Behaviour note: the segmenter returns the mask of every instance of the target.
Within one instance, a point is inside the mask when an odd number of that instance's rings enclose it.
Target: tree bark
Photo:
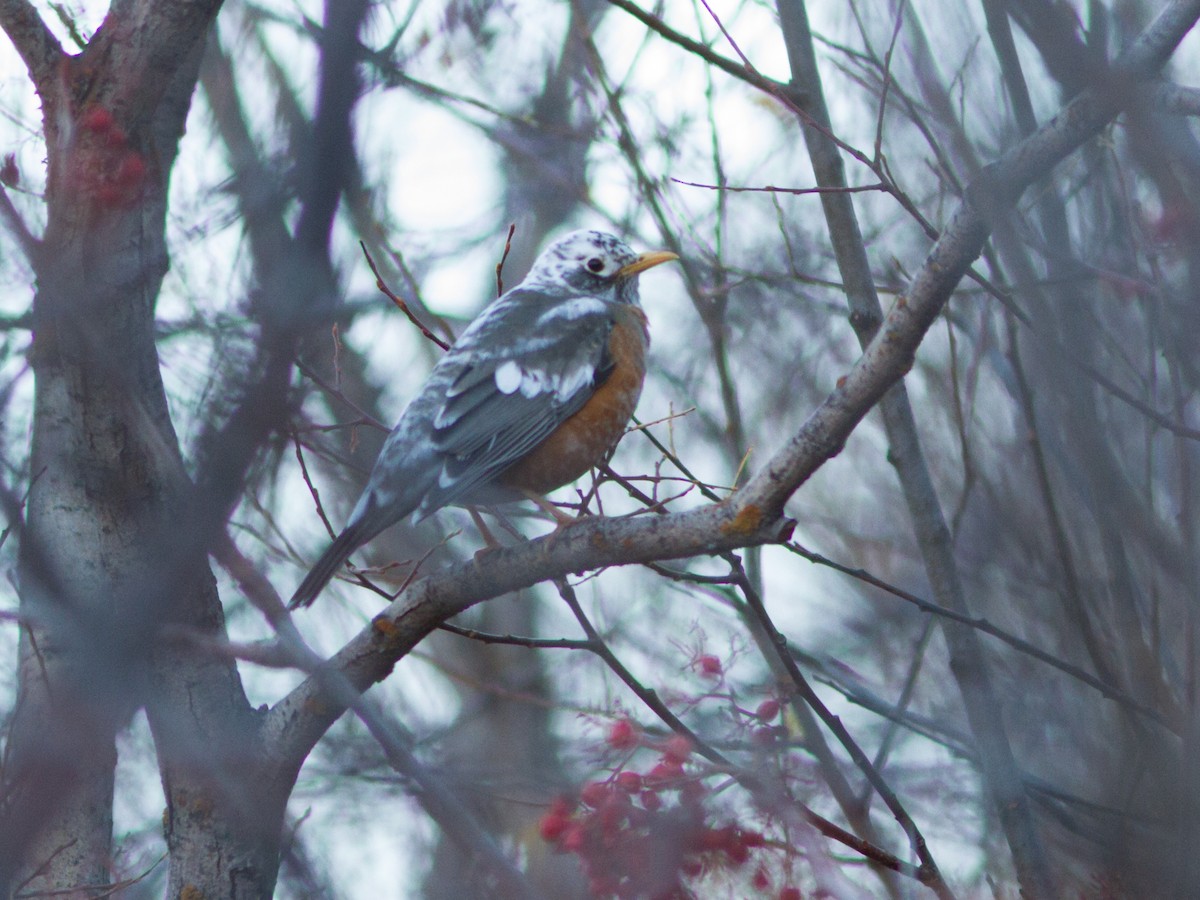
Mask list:
[[[230,770],[248,782],[254,723],[232,659],[200,658],[161,643],[162,625],[174,622],[220,634],[224,623],[211,575],[185,530],[193,495],[170,418],[155,343],[155,304],[167,264],[165,222],[168,182],[196,81],[200,49],[219,2],[117,4],[81,55],[66,58],[28,7],[11,3],[4,11],[6,29],[21,50],[43,103],[48,162],[47,226],[34,262],[38,281],[33,307],[35,384],[31,487],[19,559],[22,630],[18,698],[4,770],[4,801],[0,811],[0,875],[6,890],[79,892],[110,879],[115,733],[146,703],[157,739],[168,803],[166,819],[175,896],[189,884],[208,896],[269,896],[274,882],[283,804],[257,803],[256,842],[247,845],[244,827],[216,827],[223,819],[244,826],[228,798],[254,801],[243,788],[205,796],[198,786]]]

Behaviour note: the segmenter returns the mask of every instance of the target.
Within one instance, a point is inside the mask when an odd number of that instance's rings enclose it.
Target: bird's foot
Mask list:
[[[524,491],[525,496],[555,520],[557,524],[556,532],[589,518],[589,514],[583,513],[574,516],[565,512],[542,495],[532,491]]]
[[[467,510],[486,545],[475,552],[474,556],[475,562],[480,562],[489,555],[504,546],[496,538],[492,532],[487,526],[478,510],[472,506],[468,506]]]
[[[524,492],[528,498],[555,520],[556,526],[553,531],[549,533],[549,548],[553,548],[559,538],[570,528],[590,519],[591,515],[587,513],[582,513],[575,515],[567,513],[541,495],[530,491]]]

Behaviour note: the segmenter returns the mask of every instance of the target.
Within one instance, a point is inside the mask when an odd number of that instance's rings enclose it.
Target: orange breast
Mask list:
[[[608,349],[615,368],[582,408],[565,421],[545,440],[501,476],[500,482],[506,486],[541,493],[545,493],[575,480],[602,461],[618,442],[635,410],[645,376],[645,354],[649,343],[645,314],[635,306],[621,306],[610,336]]]

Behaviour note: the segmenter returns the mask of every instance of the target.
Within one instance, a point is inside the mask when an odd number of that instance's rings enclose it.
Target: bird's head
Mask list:
[[[618,238],[608,233],[592,230],[581,230],[570,233],[551,244],[539,255],[521,286],[566,295],[586,295],[632,303],[637,303],[636,276],[649,268],[679,258],[671,251],[651,251],[639,254]]]

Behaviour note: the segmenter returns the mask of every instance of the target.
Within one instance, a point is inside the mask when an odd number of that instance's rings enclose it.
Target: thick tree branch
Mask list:
[[[1169,83],[1158,84],[1154,91],[1154,101],[1163,110],[1170,113],[1191,116],[1200,116],[1200,89]]]
[[[686,513],[630,518],[601,518],[582,522],[565,530],[518,546],[496,550],[482,560],[455,565],[415,583],[334,656],[329,664],[344,674],[361,691],[390,674],[391,668],[442,621],[482,601],[576,571],[717,552],[742,546],[773,543],[786,539],[793,523],[766,519],[744,504],[712,504]],[[310,678],[272,708],[266,724],[281,757],[299,762],[345,708],[329,701],[317,680]]]
[[[134,129],[157,107],[180,60],[189,57],[203,39],[223,0],[176,0],[169,2],[154,0],[113,3],[107,15],[76,63],[81,72],[93,65],[102,66],[118,51],[124,63],[101,86],[97,96],[90,98],[112,108],[121,120]]]
[[[260,155],[244,113],[232,62],[222,46],[218,32],[214,29],[209,35],[200,71],[200,84],[225,150],[233,180],[232,187],[237,199],[257,278],[262,284],[271,280],[276,269],[284,264],[291,237],[283,214],[289,197],[284,194],[280,180],[268,167]]]
[[[57,65],[65,58],[61,45],[28,0],[0,0],[0,28],[6,33],[20,55],[25,65],[35,88],[44,101],[53,93],[52,85]]]

